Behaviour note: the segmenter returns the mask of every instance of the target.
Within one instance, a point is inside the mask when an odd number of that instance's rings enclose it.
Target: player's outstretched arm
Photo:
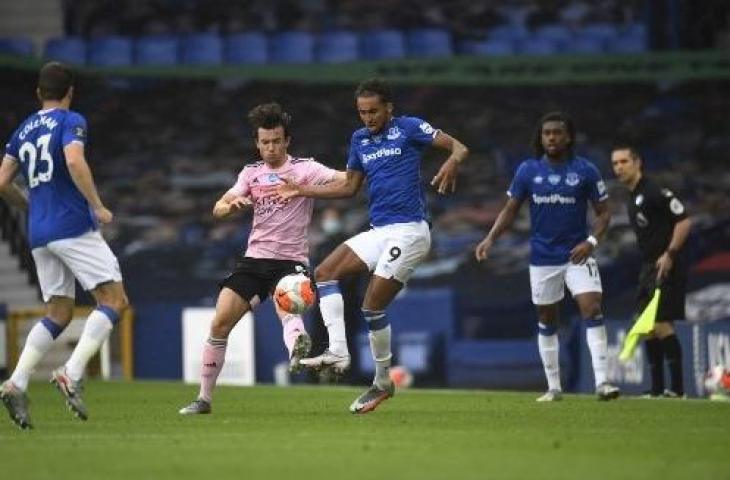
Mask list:
[[[477,246],[475,250],[475,254],[477,261],[482,261],[488,258],[489,252],[495,242],[503,232],[507,230],[512,224],[522,204],[522,200],[510,197],[502,209],[489,232],[486,236]]]
[[[23,210],[27,209],[28,203],[26,195],[12,182],[19,170],[19,166],[17,160],[11,156],[5,155],[0,166],[0,195],[9,205]]]
[[[349,170],[348,168],[347,172],[338,172],[332,182],[322,185],[311,185],[297,184],[287,181],[277,187],[277,195],[284,199],[294,198],[299,196],[313,198],[348,198],[352,197],[358,192],[362,185],[364,178],[364,174],[357,170]]]
[[[98,194],[93,178],[92,174],[84,155],[84,145],[78,142],[72,142],[64,147],[64,151],[66,162],[70,175],[74,183],[91,207],[95,215],[100,222],[105,224],[111,222],[113,218],[113,213],[104,206]]]
[[[469,152],[468,148],[460,141],[440,130],[434,139],[432,145],[450,152],[451,153],[432,180],[430,185],[436,186],[439,194],[455,193],[459,165],[467,156]]]
[[[588,238],[577,245],[571,250],[570,261],[575,264],[583,264],[592,254],[598,243],[603,237],[608,228],[610,222],[611,214],[607,200],[592,203],[596,218],[593,225],[592,233]]]
[[[226,192],[215,204],[213,210],[213,214],[214,218],[219,219],[224,218],[232,214],[240,211],[251,206],[252,204],[251,200],[246,197],[236,195],[230,192]]]

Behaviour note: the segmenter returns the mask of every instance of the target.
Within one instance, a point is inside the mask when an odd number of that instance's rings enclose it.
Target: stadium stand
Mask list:
[[[255,31],[251,31],[232,34],[226,37],[224,43],[224,62],[230,64],[253,65],[265,64],[269,61],[268,44],[268,39],[264,33]]]

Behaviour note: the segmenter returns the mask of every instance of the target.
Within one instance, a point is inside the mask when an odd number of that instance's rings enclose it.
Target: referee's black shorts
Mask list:
[[[675,264],[661,286],[661,294],[656,322],[669,322],[685,319],[685,304],[687,277],[687,262],[679,260]],[[645,262],[642,266],[639,278],[639,284],[637,298],[637,312],[642,312],[651,300],[656,286],[656,271],[655,262]]]
[[[221,288],[225,287],[229,288],[250,303],[256,298],[255,304],[262,303],[268,296],[272,294],[279,280],[288,274],[303,273],[309,276],[307,266],[303,263],[291,260],[265,259],[246,257],[241,255],[237,260],[233,271],[218,284]]]

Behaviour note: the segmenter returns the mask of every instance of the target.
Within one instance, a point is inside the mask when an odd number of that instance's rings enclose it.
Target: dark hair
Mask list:
[[[360,97],[369,96],[379,96],[383,103],[391,103],[393,96],[391,88],[387,81],[381,78],[371,78],[361,82],[355,90],[355,100]]]
[[[612,145],[611,152],[619,150],[628,150],[631,156],[635,159],[641,159],[641,156],[637,148],[633,144],[626,142],[617,142]]]
[[[41,69],[39,74],[38,83],[39,96],[41,100],[61,100],[66,96],[69,90],[73,85],[74,81],[74,75],[72,70],[67,66],[59,62],[54,61],[45,64]]]
[[[285,137],[289,138],[290,134],[291,115],[283,110],[280,104],[273,102],[272,103],[262,104],[255,107],[247,115],[248,120],[253,128],[253,132],[254,138],[258,138],[258,128],[269,129],[273,129],[279,127],[283,128]]]
[[[533,150],[536,158],[542,157],[545,153],[542,143],[541,135],[544,124],[551,121],[559,121],[564,123],[571,141],[568,145],[568,151],[572,153],[573,151],[575,139],[575,128],[572,119],[565,113],[558,111],[554,111],[546,114],[541,118],[537,125],[533,134],[532,143]]]

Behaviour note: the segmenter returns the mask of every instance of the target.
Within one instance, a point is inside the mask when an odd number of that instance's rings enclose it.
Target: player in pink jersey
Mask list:
[[[263,161],[244,166],[235,185],[216,202],[213,211],[214,218],[223,218],[253,206],[253,223],[247,250],[238,258],[233,272],[222,281],[214,318],[210,328],[210,334],[204,346],[200,391],[197,399],[178,412],[184,415],[211,413],[212,392],[224,363],[228,335],[244,314],[252,310],[270,295],[281,278],[292,273],[307,272],[308,262],[307,231],[313,211],[313,200],[304,197],[286,201],[272,194],[284,178],[298,183],[316,185],[344,179],[345,173],[331,169],[310,158],[296,158],[288,155],[290,116],[276,103],[258,105],[249,113],[248,118],[253,128],[256,145]],[[291,369],[297,369],[300,359],[306,357],[311,346],[311,341],[304,327],[301,316],[287,313],[276,308],[282,322],[284,341],[289,352]]]

